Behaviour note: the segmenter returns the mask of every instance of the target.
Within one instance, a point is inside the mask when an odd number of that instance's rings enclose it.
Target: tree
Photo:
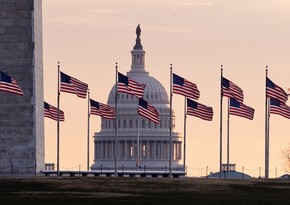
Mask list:
[[[286,172],[290,172],[290,143],[288,146],[283,149],[282,149],[281,153],[282,157],[284,160],[284,167]]]

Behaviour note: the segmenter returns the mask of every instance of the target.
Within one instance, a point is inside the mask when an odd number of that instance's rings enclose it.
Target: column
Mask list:
[[[108,160],[108,141],[105,141],[105,160]]]
[[[164,158],[164,153],[163,146],[164,146],[163,143],[164,145],[163,141],[160,141],[160,159],[163,160]]]
[[[124,142],[124,159],[126,159],[127,161],[128,157],[128,142],[126,139]]]
[[[156,141],[153,141],[153,149],[152,153],[153,155],[153,159],[156,160],[157,159],[156,154]]]
[[[147,141],[146,146],[146,157],[147,161],[149,159],[149,155],[150,153],[149,154],[150,150],[150,146],[149,148],[150,144],[149,146],[149,141]]]

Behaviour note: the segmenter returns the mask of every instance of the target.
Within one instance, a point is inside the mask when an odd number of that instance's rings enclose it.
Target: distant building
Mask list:
[[[222,169],[221,178],[226,179],[248,179],[253,178],[249,175],[244,173],[238,172],[236,170],[236,164],[222,164]],[[208,178],[220,178],[220,172],[215,172],[217,173],[209,173],[211,174],[206,177]],[[227,172],[227,167],[229,167],[229,172]]]
[[[42,45],[42,0],[1,0],[0,5],[0,70],[8,74],[18,82],[24,93],[23,97],[0,91],[0,175],[33,175],[40,170],[44,168],[44,127],[43,104],[43,68]]]
[[[145,52],[141,43],[140,35],[141,30],[137,28],[137,37],[135,46],[131,52],[132,56],[132,61],[131,70],[127,72],[127,76],[143,85],[145,89],[143,98],[155,107],[158,111],[160,115],[160,124],[156,124],[140,116],[139,117],[139,128],[140,144],[139,154],[140,158],[139,169],[154,170],[164,171],[169,170],[169,123],[170,117],[169,100],[166,91],[160,82],[149,75],[145,68]],[[138,102],[136,97],[119,92],[118,105],[118,170],[124,169],[129,170],[138,170],[137,164],[138,160],[137,155],[137,112]],[[113,170],[115,166],[114,161],[114,150],[115,137],[114,120],[110,120],[102,119],[101,128],[100,132],[96,132],[94,136],[95,152],[94,159],[94,163],[91,167],[92,170],[105,169],[109,169]],[[175,127],[175,116],[173,112],[172,120],[173,124],[172,141],[172,171],[176,170],[183,171],[182,156],[182,138],[180,134],[174,131]],[[115,84],[108,97],[108,104],[115,107]]]

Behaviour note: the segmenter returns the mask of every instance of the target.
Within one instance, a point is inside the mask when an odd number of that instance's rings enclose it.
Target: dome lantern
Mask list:
[[[136,29],[136,34],[137,36],[135,45],[132,51],[131,50],[132,58],[132,63],[130,72],[146,72],[145,67],[145,50],[144,52],[143,47],[141,44],[141,37],[140,39],[141,31],[140,25],[139,23]]]

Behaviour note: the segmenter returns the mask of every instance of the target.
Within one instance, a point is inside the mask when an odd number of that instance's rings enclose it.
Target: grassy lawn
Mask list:
[[[234,205],[241,204],[245,204],[249,205],[254,204],[290,204],[290,181],[286,180],[264,180],[260,179],[248,180],[226,180],[191,178],[176,179],[158,178],[130,178],[98,177],[67,177],[63,178],[45,177],[39,177],[35,178],[0,178],[0,205],[25,204],[68,204],[72,205],[77,204],[162,204],[170,205],[199,204],[216,204],[214,205],[234,203]]]

